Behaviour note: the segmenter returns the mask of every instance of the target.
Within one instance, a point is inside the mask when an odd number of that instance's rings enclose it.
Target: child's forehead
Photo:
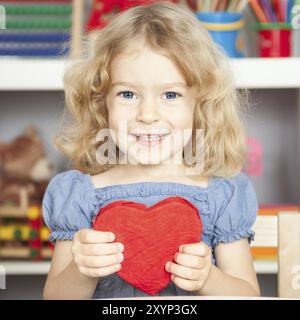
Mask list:
[[[135,60],[140,57],[144,55],[152,55],[163,56],[169,59],[170,59],[170,55],[167,50],[163,49],[153,48],[148,46],[144,46],[138,45],[139,46],[135,46],[127,47],[114,56],[113,60],[122,59],[126,59]]]
[[[120,56],[119,59],[116,59],[111,67],[111,71],[110,74],[112,77],[113,82],[138,82],[142,83],[146,86],[155,83],[160,83],[166,85],[170,83],[179,83],[186,84],[185,77],[179,69],[177,65],[169,57],[163,56],[159,54],[146,52],[144,56],[142,55],[138,56],[134,55],[128,56]]]
[[[131,69],[131,72],[135,72],[132,69],[138,70],[140,72],[145,72],[150,71],[151,73],[158,72],[163,69],[166,72],[174,73],[175,69],[179,69],[178,68],[177,64],[172,56],[166,52],[161,51],[150,48],[145,47],[135,50],[123,51],[118,54],[111,60],[110,67],[115,73],[129,72],[126,70]]]
[[[178,65],[167,49],[153,47],[142,41],[133,41],[124,48],[115,53],[110,64],[110,75],[113,81],[112,82],[121,81],[136,82],[136,81],[150,84],[159,82],[164,83],[181,83],[186,86],[186,78]]]

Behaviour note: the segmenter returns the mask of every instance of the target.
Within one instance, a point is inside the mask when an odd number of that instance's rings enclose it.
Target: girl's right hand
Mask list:
[[[72,243],[72,251],[73,259],[79,270],[82,274],[88,277],[104,277],[120,270],[121,268],[121,262],[123,261],[124,257],[122,253],[124,249],[123,243],[117,242],[113,242],[115,239],[115,235],[111,232],[106,232],[89,229],[81,229],[75,233]]]

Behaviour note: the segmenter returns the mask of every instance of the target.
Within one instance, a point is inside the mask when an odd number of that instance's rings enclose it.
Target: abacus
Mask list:
[[[22,209],[8,210],[4,207],[0,209],[0,259],[24,259],[39,260],[48,259],[52,257],[53,246],[49,241],[50,230],[44,225],[42,217],[42,209],[40,204],[28,204]]]
[[[74,58],[80,57],[81,50],[80,45],[80,41],[83,23],[83,0],[49,0],[47,1],[27,0],[17,1],[2,1],[0,4],[4,9],[6,22],[4,30],[0,30],[0,56],[34,56],[47,57],[68,56]]]

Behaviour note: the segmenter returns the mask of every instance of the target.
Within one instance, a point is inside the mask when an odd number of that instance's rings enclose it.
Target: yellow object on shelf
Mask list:
[[[1,226],[0,229],[0,241],[5,241],[20,240],[27,241],[35,239],[37,236],[37,232],[31,228],[27,225],[9,225],[5,226]]]
[[[28,210],[27,215],[30,220],[34,220],[38,218],[40,215],[40,208],[36,206],[32,206],[28,208]]]
[[[41,228],[40,233],[40,239],[43,241],[48,241],[49,236],[50,234],[50,230],[45,226]]]

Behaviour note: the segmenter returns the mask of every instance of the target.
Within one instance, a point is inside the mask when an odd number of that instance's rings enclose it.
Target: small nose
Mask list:
[[[157,103],[152,99],[148,99],[144,101],[143,101],[139,108],[139,111],[137,115],[137,121],[148,123],[151,123],[160,119],[160,116],[158,110]]]

